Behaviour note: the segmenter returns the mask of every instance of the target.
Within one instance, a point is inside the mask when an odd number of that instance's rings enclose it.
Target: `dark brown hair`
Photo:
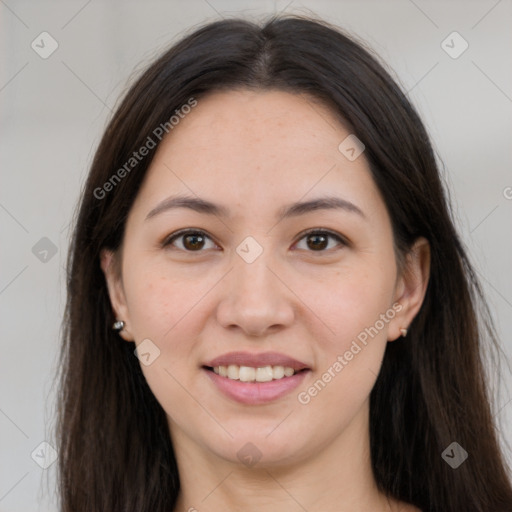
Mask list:
[[[478,282],[454,226],[431,145],[423,124],[405,94],[369,50],[328,23],[299,16],[274,17],[260,25],[240,19],[216,21],[193,31],[154,61],[127,92],[108,125],[96,153],[82,195],[68,260],[66,316],[63,325],[57,437],[59,449],[59,493],[63,512],[103,512],[107,511],[170,512],[174,507],[179,489],[179,477],[165,414],[146,383],[132,344],[123,340],[111,329],[114,318],[99,258],[101,248],[120,249],[126,219],[156,150],[151,151],[105,194],[96,193],[175,111],[194,97],[198,102],[211,91],[239,89],[276,89],[310,96],[325,103],[364,144],[366,158],[391,218],[397,252],[403,256],[416,238],[424,236],[431,245],[431,275],[424,302],[412,324],[406,341],[397,341],[387,346],[382,368],[370,397],[370,434],[372,467],[378,487],[388,495],[415,505],[425,512],[508,512],[512,510],[512,489],[495,431],[483,354],[500,351]],[[440,455],[455,440],[469,453],[469,458],[455,470]]]

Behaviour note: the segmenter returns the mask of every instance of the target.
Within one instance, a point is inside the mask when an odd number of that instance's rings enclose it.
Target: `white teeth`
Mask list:
[[[237,367],[237,373],[239,376],[239,380],[243,382],[252,382],[256,380],[256,369],[251,367],[243,366],[239,367]],[[232,378],[229,373],[228,374],[228,378]]]
[[[268,382],[273,380],[277,380],[294,375],[295,371],[293,368],[280,366],[268,366],[255,368],[253,367],[233,365],[227,366],[218,366],[213,368],[214,372],[219,375],[234,380],[239,380],[243,382]]]
[[[272,368],[273,372],[273,378],[276,379],[280,379],[284,377],[285,373],[284,367],[282,366],[275,366]]]
[[[267,366],[265,367],[261,367],[256,369],[255,376],[255,380],[259,382],[267,382],[272,380],[273,378],[273,371],[271,366]]]
[[[287,377],[289,377],[293,375],[294,371],[293,369],[289,367],[285,367],[284,370],[284,375]]]
[[[236,365],[229,365],[227,368],[227,377],[233,380],[237,380],[239,379],[239,375],[240,367]]]

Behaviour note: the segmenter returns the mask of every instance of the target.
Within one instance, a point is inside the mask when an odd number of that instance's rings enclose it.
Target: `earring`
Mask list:
[[[408,332],[409,331],[405,328],[401,328],[400,330],[402,337],[406,337]]]
[[[119,332],[123,330],[125,326],[126,325],[124,321],[120,320],[118,320],[112,325],[112,329]]]

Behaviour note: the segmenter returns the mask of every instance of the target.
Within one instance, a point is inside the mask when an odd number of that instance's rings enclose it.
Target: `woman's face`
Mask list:
[[[309,98],[278,91],[215,93],[202,98],[161,143],[127,219],[119,282],[110,270],[111,253],[103,253],[102,266],[107,275],[112,302],[118,318],[127,322],[122,337],[137,342],[144,377],[167,415],[173,440],[201,449],[204,453],[236,462],[270,464],[301,461],[338,442],[350,446],[367,435],[368,398],[380,368],[387,342],[400,336],[400,328],[408,326],[420,306],[424,290],[420,277],[408,280],[398,276],[390,220],[383,201],[371,177],[366,159],[347,131],[325,107]]]

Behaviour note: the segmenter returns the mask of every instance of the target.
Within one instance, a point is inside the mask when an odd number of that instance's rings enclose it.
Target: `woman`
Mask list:
[[[297,17],[274,18],[261,27],[239,19],[212,23],[193,32],[151,64],[126,95],[107,128],[94,159],[82,198],[69,259],[68,300],[62,356],[59,469],[62,511],[193,511],[242,510],[503,512],[512,510],[512,488],[495,433],[480,350],[482,329],[498,349],[487,315],[481,327],[476,317],[481,292],[452,221],[428,137],[417,113],[385,70],[370,53],[328,23]]]

